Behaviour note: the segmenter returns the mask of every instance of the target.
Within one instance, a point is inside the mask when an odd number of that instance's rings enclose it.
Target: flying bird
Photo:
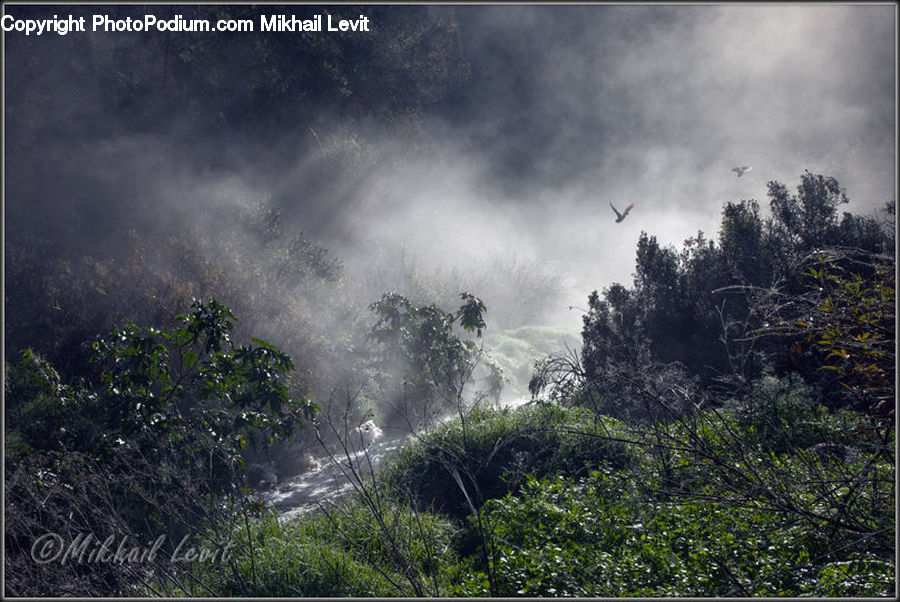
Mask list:
[[[731,169],[731,171],[736,173],[737,177],[740,177],[745,173],[751,170],[753,168],[750,166],[743,166],[741,167],[735,167]]]
[[[617,216],[616,223],[619,223],[623,221],[633,207],[633,203],[629,204],[621,213],[613,206],[610,201],[610,206]]]

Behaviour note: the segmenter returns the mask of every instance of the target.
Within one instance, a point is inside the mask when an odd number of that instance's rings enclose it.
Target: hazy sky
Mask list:
[[[459,140],[475,139],[467,149],[449,154],[450,171],[462,177],[436,186],[442,200],[466,198],[495,222],[507,222],[550,258],[595,256],[598,274],[627,278],[637,233],[642,229],[678,243],[699,228],[714,234],[722,202],[744,198],[765,199],[766,181],[776,179],[793,187],[804,169],[837,177],[852,196],[852,211],[869,211],[895,195],[895,27],[893,6],[589,6],[555,7],[458,7],[464,42],[473,61],[473,96],[454,120]],[[609,200],[620,208],[634,201],[635,209],[623,224],[614,224]],[[748,164],[754,168],[738,180],[729,168]],[[424,165],[405,169],[433,182]]]
[[[33,51],[58,52],[66,77],[34,75],[34,88],[59,97],[55,117],[63,126],[29,130],[30,145],[7,137],[7,208],[55,211],[54,200],[62,195],[96,198],[153,219],[176,202],[197,208],[271,198],[292,210],[293,217],[339,257],[364,264],[376,249],[403,247],[420,256],[424,266],[450,267],[466,258],[498,255],[546,262],[572,283],[571,303],[584,305],[587,293],[618,281],[630,284],[636,240],[641,230],[677,245],[700,229],[715,237],[722,203],[753,198],[766,205],[766,182],[776,179],[794,189],[804,169],[837,178],[851,196],[850,212],[870,213],[896,195],[896,8],[893,4],[871,5],[511,5],[439,7],[433,10],[455,18],[468,75],[451,93],[425,108],[422,126],[432,142],[415,155],[403,154],[403,138],[382,123],[350,132],[326,121],[310,147],[310,131],[265,132],[280,167],[275,173],[258,145],[248,152],[246,131],[229,145],[227,132],[216,132],[215,144],[170,142],[167,131],[103,127],[108,116],[100,113],[104,83],[78,77],[77,61],[101,61],[108,34],[85,54],[72,57],[64,42],[33,39],[7,47],[6,62],[22,67]],[[384,160],[311,186],[311,155],[282,152],[293,139],[321,154],[352,147]],[[635,208],[622,224],[615,223],[610,201],[620,209],[633,202]],[[43,156],[40,174],[25,177],[32,154]],[[754,167],[739,179],[729,169],[740,164]],[[6,111],[6,122],[15,131],[17,116]],[[390,24],[372,22],[375,31]]]
[[[445,153],[377,176],[380,185],[365,202],[359,223],[380,224],[381,237],[396,233],[411,244],[449,249],[461,238],[475,252],[509,251],[559,264],[574,284],[578,303],[586,292],[618,280],[630,284],[636,241],[641,229],[677,245],[700,229],[715,237],[723,202],[754,198],[766,206],[766,183],[777,179],[793,189],[804,169],[836,177],[849,192],[851,212],[869,213],[896,195],[895,7],[881,6],[508,6],[456,8],[472,74],[459,105],[448,110]],[[621,209],[632,202],[636,205],[624,223],[615,224],[609,201]],[[398,214],[402,206],[403,221],[378,222],[377,214]],[[738,179],[730,168],[747,164],[754,168]],[[481,219],[477,226],[467,220],[473,215]]]

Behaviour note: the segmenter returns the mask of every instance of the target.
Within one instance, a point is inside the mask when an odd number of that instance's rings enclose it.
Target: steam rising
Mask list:
[[[248,131],[237,118],[218,117],[211,104],[206,122],[174,117],[161,129],[142,116],[140,89],[131,106],[110,106],[106,98],[116,84],[115,48],[126,37],[104,34],[26,40],[6,34],[6,67],[20,72],[39,62],[25,88],[7,88],[6,233],[36,233],[82,253],[118,246],[127,234],[124,222],[141,231],[164,232],[168,224],[188,221],[200,231],[217,232],[229,210],[271,199],[290,222],[359,273],[381,269],[384,291],[393,285],[390,267],[403,255],[424,272],[472,274],[497,260],[537,266],[560,277],[556,315],[535,317],[577,328],[579,317],[564,306],[581,305],[589,290],[631,280],[637,235],[643,230],[675,245],[700,229],[714,237],[724,201],[755,198],[764,202],[766,182],[776,179],[793,187],[804,169],[836,177],[848,191],[854,213],[868,213],[895,196],[895,9],[890,6],[497,6],[430,7],[429,19],[457,19],[459,43],[471,75],[407,122],[386,122],[365,116],[349,124],[323,106],[314,119],[279,119],[274,127]],[[162,57],[150,55],[138,79],[150,89],[164,79]],[[636,202],[628,220],[613,224],[607,202]],[[373,24],[373,36],[395,15],[414,7],[388,7]],[[41,102],[41,120],[26,121],[17,110],[30,102]],[[81,60],[100,65],[103,81],[81,78]],[[753,171],[738,180],[730,170],[733,165],[753,165]]]

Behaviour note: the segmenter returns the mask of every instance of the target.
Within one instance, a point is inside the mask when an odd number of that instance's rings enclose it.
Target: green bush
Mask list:
[[[896,577],[895,566],[893,562],[878,558],[870,554],[863,554],[851,560],[830,563],[821,568],[818,573],[813,595],[841,597],[874,596],[891,596],[895,589]]]
[[[451,545],[454,529],[447,520],[431,514],[414,512],[390,500],[385,500],[377,518],[358,495],[328,508],[289,519],[279,519],[271,513],[251,521],[233,532],[233,560],[225,565],[207,565],[194,575],[200,583],[183,580],[178,588],[167,586],[174,594],[230,596],[340,596],[373,597],[417,595],[410,579],[418,579],[422,591],[436,595],[447,588],[447,576],[441,568],[457,563]],[[378,520],[383,520],[390,531],[390,540],[378,526]]]
[[[733,405],[732,410],[745,443],[759,447],[763,450],[778,453],[807,448],[820,442],[850,444],[859,439],[855,434],[865,424],[861,416],[845,411],[832,412],[817,400],[811,388],[803,384],[798,377],[778,379],[767,375],[759,381],[748,399]]]
[[[454,474],[459,476],[472,502],[479,506],[485,499],[496,498],[517,490],[530,474],[543,475],[556,473],[570,475],[580,474],[591,468],[608,465],[619,468],[626,466],[632,459],[625,443],[610,440],[610,436],[621,435],[623,427],[617,420],[607,417],[596,419],[584,410],[562,408],[545,404],[531,404],[515,409],[480,408],[469,412],[464,419],[454,419],[405,446],[385,467],[384,479],[396,488],[408,491],[418,504],[462,518],[472,510]]]
[[[485,506],[488,521],[493,525],[495,583],[499,596],[590,596],[595,597],[640,596],[776,596],[817,595],[888,595],[893,589],[893,562],[869,556],[839,563],[823,561],[812,527],[796,519],[765,510],[704,501],[674,501],[648,497],[642,485],[610,471],[596,471],[578,482],[558,476],[529,480],[519,495],[489,501]],[[457,586],[457,595],[487,595],[485,572],[476,570]]]
[[[213,564],[197,567],[192,579],[182,580],[178,588],[168,587],[174,595],[287,597],[302,596],[328,597],[335,596],[385,596],[396,593],[388,579],[333,541],[310,528],[304,517],[294,521],[280,521],[271,514],[250,523],[249,532],[238,528],[232,535],[234,544],[233,557],[225,564]]]
[[[69,387],[61,384],[59,375],[50,363],[30,349],[22,351],[18,362],[6,368],[6,449],[8,466],[15,467],[20,460],[37,451],[51,451],[58,452],[65,449],[83,449],[95,443],[99,431],[90,416],[85,416],[82,410],[84,394],[78,387]]]
[[[255,437],[265,442],[292,434],[294,427],[313,416],[316,405],[293,398],[285,378],[293,366],[291,359],[275,347],[255,338],[250,345],[235,345],[231,339],[233,313],[215,301],[195,303],[190,314],[179,316],[180,327],[169,332],[130,324],[93,344],[93,372],[87,377],[63,384],[52,366],[30,350],[23,352],[8,381],[9,413],[7,423],[9,457],[5,477],[5,509],[10,519],[6,534],[6,570],[18,578],[8,583],[7,593],[22,595],[130,593],[137,576],[114,563],[97,567],[34,562],[30,554],[34,539],[46,533],[87,534],[114,533],[137,540],[165,535],[173,540],[230,521],[236,508],[245,502],[240,488],[243,450]]]

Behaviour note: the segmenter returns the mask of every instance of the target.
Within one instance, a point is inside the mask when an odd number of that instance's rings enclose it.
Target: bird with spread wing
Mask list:
[[[621,213],[613,206],[610,201],[610,206],[617,216],[616,223],[619,223],[623,221],[633,207],[633,203],[629,204]]]
[[[753,168],[750,166],[743,166],[741,167],[735,167],[731,169],[731,171],[736,173],[737,177],[740,177],[745,173],[751,170]]]

